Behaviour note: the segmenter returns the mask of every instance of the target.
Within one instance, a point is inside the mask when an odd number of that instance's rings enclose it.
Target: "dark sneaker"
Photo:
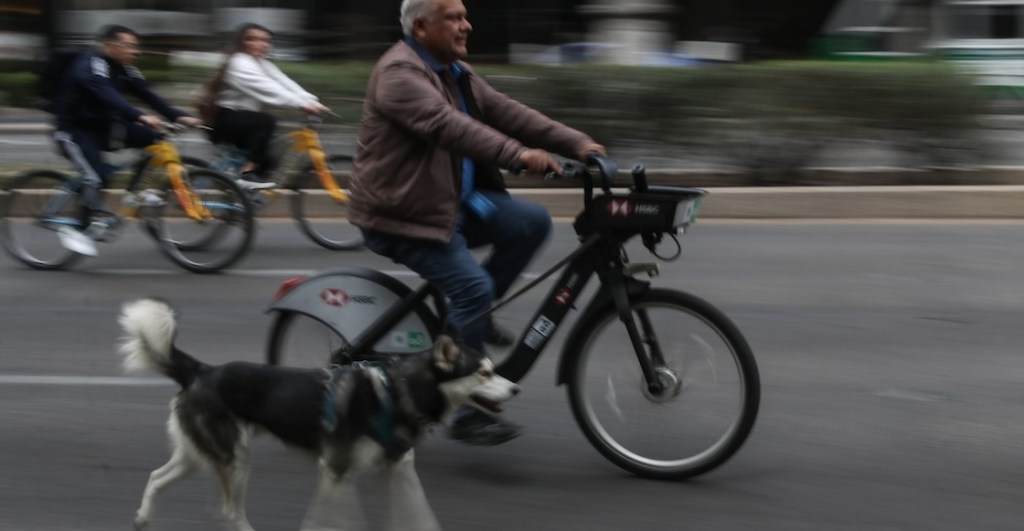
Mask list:
[[[484,339],[484,343],[497,347],[508,347],[513,345],[517,338],[510,330],[497,326],[493,321],[490,323]]]
[[[519,436],[523,431],[521,427],[499,416],[486,414],[469,406],[463,406],[472,410],[470,411],[461,410],[456,413],[456,417],[449,429],[449,437],[469,445],[490,446],[501,444]]]

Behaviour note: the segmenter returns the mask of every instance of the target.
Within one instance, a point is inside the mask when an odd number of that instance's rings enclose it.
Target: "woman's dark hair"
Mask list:
[[[251,30],[259,30],[265,32],[273,38],[274,35],[272,31],[258,23],[245,23],[238,27],[231,41],[229,42],[227,51],[229,54],[238,52],[242,50],[246,33]]]
[[[125,26],[113,24],[102,27],[97,35],[97,39],[102,42],[113,41],[118,40],[118,36],[122,34],[129,34],[133,36],[137,39],[139,38],[139,34],[134,30]]]

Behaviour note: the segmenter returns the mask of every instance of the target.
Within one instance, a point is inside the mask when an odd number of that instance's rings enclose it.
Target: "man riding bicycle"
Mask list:
[[[59,232],[62,244],[70,250],[93,257],[98,253],[92,236],[98,229],[90,229],[93,213],[105,211],[102,199],[102,190],[112,170],[104,161],[102,153],[128,147],[139,148],[151,145],[157,141],[156,130],[163,124],[163,118],[138,110],[122,94],[131,94],[150,106],[167,120],[190,126],[199,125],[203,122],[172,106],[150,89],[140,71],[133,65],[140,55],[139,36],[133,29],[113,24],[100,30],[96,52],[84,53],[76,58],[62,77],[55,108],[56,128],[53,137],[61,154],[70,161],[83,178],[80,193],[82,204],[80,230],[63,227]]]
[[[447,327],[460,333],[466,345],[483,353],[484,342],[508,345],[514,340],[487,319],[470,322],[504,295],[530,261],[551,230],[551,219],[544,206],[512,196],[506,191],[499,167],[509,168],[518,162],[534,173],[561,172],[561,166],[544,150],[526,146],[541,146],[582,160],[590,152],[605,153],[604,148],[585,134],[557,122],[495,90],[465,62],[467,36],[472,29],[462,0],[403,0],[400,19],[405,37],[380,58],[368,83],[354,165],[349,211],[351,222],[362,229],[367,248],[403,264],[440,289],[450,299]],[[512,422],[467,408],[456,414],[450,435],[469,444],[494,445],[517,437],[522,430]],[[469,249],[491,244],[493,253],[480,265]]]

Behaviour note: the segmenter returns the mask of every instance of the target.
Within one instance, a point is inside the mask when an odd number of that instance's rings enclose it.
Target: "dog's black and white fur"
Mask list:
[[[243,508],[249,470],[248,439],[257,431],[268,431],[287,444],[319,457],[321,473],[320,485],[302,529],[348,529],[360,511],[351,472],[381,464],[388,473],[392,530],[440,530],[414,469],[412,448],[431,423],[446,422],[457,407],[467,403],[490,413],[500,409],[500,403],[517,394],[517,385],[495,374],[489,361],[458,348],[452,340],[442,336],[432,350],[382,367],[362,365],[325,369],[296,369],[240,362],[211,367],[175,347],[176,317],[172,308],[161,300],[149,298],[126,303],[118,320],[126,333],[119,348],[127,371],[150,370],[166,375],[182,387],[172,402],[168,427],[174,453],[168,462],[151,474],[135,519],[136,529],[146,528],[152,520],[155,498],[163,489],[198,468],[209,468],[216,476],[224,497],[223,513],[234,531],[252,531]]]

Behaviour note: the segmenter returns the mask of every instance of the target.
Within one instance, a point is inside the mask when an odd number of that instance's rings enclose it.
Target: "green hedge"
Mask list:
[[[913,165],[969,164],[984,156],[984,147],[979,140],[977,119],[989,105],[980,89],[948,65],[936,62],[900,63],[780,62],[695,69],[629,69],[618,67],[554,68],[532,72],[532,78],[501,77],[492,81],[502,89],[564,121],[589,132],[610,145],[643,143],[726,161],[766,183],[780,178],[793,183],[795,172],[806,166],[823,147],[854,141],[883,142],[904,152]]]
[[[964,164],[984,156],[984,147],[978,138],[977,119],[990,105],[984,92],[946,63],[935,61],[867,62],[824,62],[803,61],[729,65],[692,69],[653,68],[591,65],[550,67],[503,65],[477,65],[478,70],[499,90],[589,133],[611,147],[647,146],[663,152],[702,156],[725,161],[765,184],[783,177],[788,183],[822,148],[852,141],[884,142],[905,152],[911,165]],[[282,69],[314,93],[322,95],[340,114],[355,121],[372,64],[337,62],[281,63]],[[147,77],[154,83],[170,82],[193,86],[210,75],[210,69],[188,68],[161,69],[159,65],[144,65]],[[11,104],[24,105],[30,102],[32,76],[26,72],[0,73],[0,83]]]

